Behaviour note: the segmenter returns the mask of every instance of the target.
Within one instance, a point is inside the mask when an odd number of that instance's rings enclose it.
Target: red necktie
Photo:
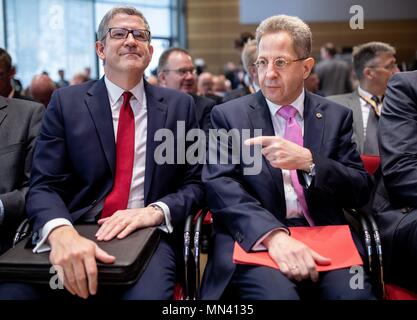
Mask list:
[[[130,99],[132,95],[130,92],[123,92],[123,103],[120,110],[117,133],[116,150],[116,166],[115,177],[112,191],[107,196],[105,200],[103,209],[101,214],[101,218],[105,218],[110,216],[118,210],[123,210],[127,208],[132,176],[134,157],[135,131],[134,115],[130,103]]]

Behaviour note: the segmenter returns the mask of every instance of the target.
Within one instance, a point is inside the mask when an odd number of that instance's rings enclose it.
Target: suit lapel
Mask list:
[[[105,85],[104,78],[102,78],[93,85],[89,90],[85,98],[86,107],[88,108],[97,131],[99,138],[113,177],[115,173],[115,141],[111,109],[109,101],[107,89]]]
[[[254,129],[262,129],[262,136],[274,136],[275,134],[268,105],[261,91],[258,91],[254,96],[253,102],[249,104],[249,118],[252,125]],[[263,167],[266,166],[268,170],[272,177],[274,183],[275,189],[275,193],[280,194],[282,201],[278,201],[281,205],[280,212],[285,213],[286,211],[285,198],[283,186],[283,182],[282,171],[271,166],[269,162],[262,156],[263,162]]]
[[[156,167],[154,157],[154,152],[157,146],[161,142],[155,141],[154,136],[157,130],[165,127],[167,112],[167,105],[163,101],[164,97],[160,95],[157,89],[144,81],[144,85],[146,97],[147,111],[147,121],[146,154],[145,177],[145,187],[144,194],[145,206],[149,203],[147,201],[152,182],[154,181]]]
[[[318,102],[313,102],[314,96],[307,92],[305,92],[304,111],[304,147],[308,148],[316,153],[320,153],[321,146],[323,140],[325,123],[326,119],[326,115],[322,106]]]
[[[0,96],[0,127],[7,115],[7,100],[3,97]]]
[[[356,128],[355,132],[357,136],[357,140],[359,145],[359,149],[363,151],[364,142],[365,138],[364,136],[363,125],[363,121],[362,110],[360,102],[360,98],[358,94],[357,90],[351,94],[351,98],[349,102],[352,110],[353,110],[353,114],[354,122],[353,124]]]

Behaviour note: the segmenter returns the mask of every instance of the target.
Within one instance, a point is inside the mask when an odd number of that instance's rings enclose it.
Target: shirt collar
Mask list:
[[[290,105],[297,109],[299,118],[303,121],[304,101],[305,97],[305,93],[304,88],[301,93],[297,98],[296,100],[289,104]],[[267,103],[272,117],[276,117],[275,116],[277,112],[284,105],[279,105],[272,102],[265,97]]]
[[[112,82],[105,76],[104,79],[105,83],[108,93],[111,107],[113,107],[119,100],[125,90],[121,88]],[[142,108],[146,108],[146,103],[144,103],[145,99],[144,84],[143,77],[140,82],[134,87],[130,90],[129,90],[132,94],[134,98],[138,101]]]
[[[359,95],[368,99],[371,100],[371,98],[375,95],[373,95],[370,93],[366,91],[359,86],[358,87],[358,93]],[[379,100],[382,101],[382,97],[378,96]]]

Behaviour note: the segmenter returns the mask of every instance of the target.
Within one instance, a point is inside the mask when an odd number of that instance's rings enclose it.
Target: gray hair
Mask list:
[[[363,77],[363,70],[369,66],[369,62],[379,55],[381,53],[390,53],[395,55],[396,51],[394,47],[386,43],[380,42],[369,42],[364,44],[354,47],[352,55],[353,67],[355,71],[357,77],[360,81]]]
[[[308,25],[299,18],[294,16],[280,15],[276,15],[278,16],[273,16],[266,19],[261,22],[256,31],[256,38],[258,48],[259,44],[262,37],[267,34],[279,32],[286,32],[292,37],[294,50],[298,56],[298,58],[305,58],[309,57],[311,53],[312,43],[312,34],[310,29]]]
[[[112,18],[119,14],[124,14],[128,15],[137,16],[143,21],[146,30],[150,31],[150,28],[148,22],[145,17],[140,11],[133,7],[127,6],[118,6],[120,7],[115,7],[108,11],[104,16],[101,21],[99,25],[97,34],[97,38],[99,41],[103,41],[105,37],[109,27],[109,23]]]
[[[252,67],[257,58],[257,44],[255,39],[251,39],[246,42],[243,48],[241,56],[243,66],[246,72],[249,73],[248,69],[251,65]]]

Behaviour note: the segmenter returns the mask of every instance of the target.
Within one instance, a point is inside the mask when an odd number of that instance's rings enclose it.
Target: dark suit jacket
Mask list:
[[[257,175],[244,175],[242,169],[245,165],[241,158],[241,164],[213,165],[206,165],[203,171],[203,180],[205,184],[209,206],[214,218],[215,233],[213,246],[208,260],[202,292],[202,297],[206,299],[218,299],[231,278],[235,267],[232,261],[233,245],[236,240],[247,252],[251,249],[261,236],[278,227],[285,227],[286,208],[281,169],[274,169],[264,157],[262,161],[262,171]],[[363,205],[368,199],[370,184],[369,178],[362,165],[359,155],[351,141],[352,131],[352,112],[348,109],[316,95],[306,92],[304,107],[304,146],[311,150],[316,168],[316,174],[309,188],[304,191],[310,213],[316,225],[331,225],[347,223],[342,212],[342,207],[357,207]],[[262,135],[273,136],[274,132],[269,109],[261,91],[215,107],[212,112],[212,123],[214,128],[236,129],[262,129]],[[301,184],[305,184],[303,177],[300,173]]]
[[[326,98],[331,100],[344,106],[352,110],[353,114],[353,139],[357,146],[358,151],[362,154],[363,152],[365,139],[364,134],[364,129],[362,111],[360,102],[360,98],[356,89],[354,92],[346,94],[330,96],[326,97]]]
[[[13,97],[13,98],[18,99],[26,100],[30,101],[34,101],[34,102],[36,101],[32,98],[21,94],[21,92],[17,91],[15,91]]]
[[[223,99],[223,103],[224,103],[237,98],[250,94],[251,94],[249,87],[245,86],[232,90],[232,91],[227,93]]]
[[[98,202],[103,200],[112,188],[115,171],[115,142],[110,105],[104,79],[92,81],[80,85],[61,88],[54,92],[44,118],[34,158],[31,182],[27,200],[27,208],[29,216],[34,219],[34,230],[38,230],[48,221],[55,218],[65,218],[74,223]],[[147,114],[146,161],[144,194],[145,206],[156,201],[163,201],[170,209],[173,226],[182,232],[181,226],[188,214],[196,210],[204,196],[200,178],[201,166],[182,164],[157,164],[154,160],[154,150],[161,142],[155,141],[154,135],[157,130],[163,128],[171,129],[175,136],[177,129],[177,121],[184,121],[186,130],[197,127],[193,101],[190,96],[177,91],[151,86],[145,80],[145,90],[147,101]]]
[[[211,121],[210,117],[212,108],[213,108],[216,103],[214,100],[202,96],[194,95],[196,94],[191,94],[194,100],[196,108],[196,115],[199,126],[206,134],[207,136],[209,128],[212,128]]]
[[[381,169],[378,173],[378,182],[373,198],[373,211],[380,230],[383,248],[385,273],[386,277],[397,276],[409,277],[407,281],[415,284],[415,274],[391,274],[391,267],[397,261],[393,259],[393,253],[397,257],[403,256],[404,261],[411,262],[410,249],[413,253],[416,249],[416,245],[411,241],[408,247],[401,247],[396,244],[396,238],[400,232],[411,232],[415,225],[415,218],[417,211],[417,78],[417,71],[396,73],[390,80],[387,88],[381,115],[378,125],[381,162]]]
[[[392,205],[398,208],[407,206],[417,208],[417,96],[417,72],[403,72],[394,75],[389,82],[384,101],[381,117],[379,123],[379,135],[382,171],[385,185],[387,189]]]
[[[45,109],[43,105],[33,102],[15,99],[6,99],[0,95],[0,199],[4,205],[5,215],[3,225],[0,225],[0,253],[11,245],[12,236],[16,230],[17,225],[21,222],[25,215],[25,198],[28,187],[34,147],[41,123],[41,120]]]

